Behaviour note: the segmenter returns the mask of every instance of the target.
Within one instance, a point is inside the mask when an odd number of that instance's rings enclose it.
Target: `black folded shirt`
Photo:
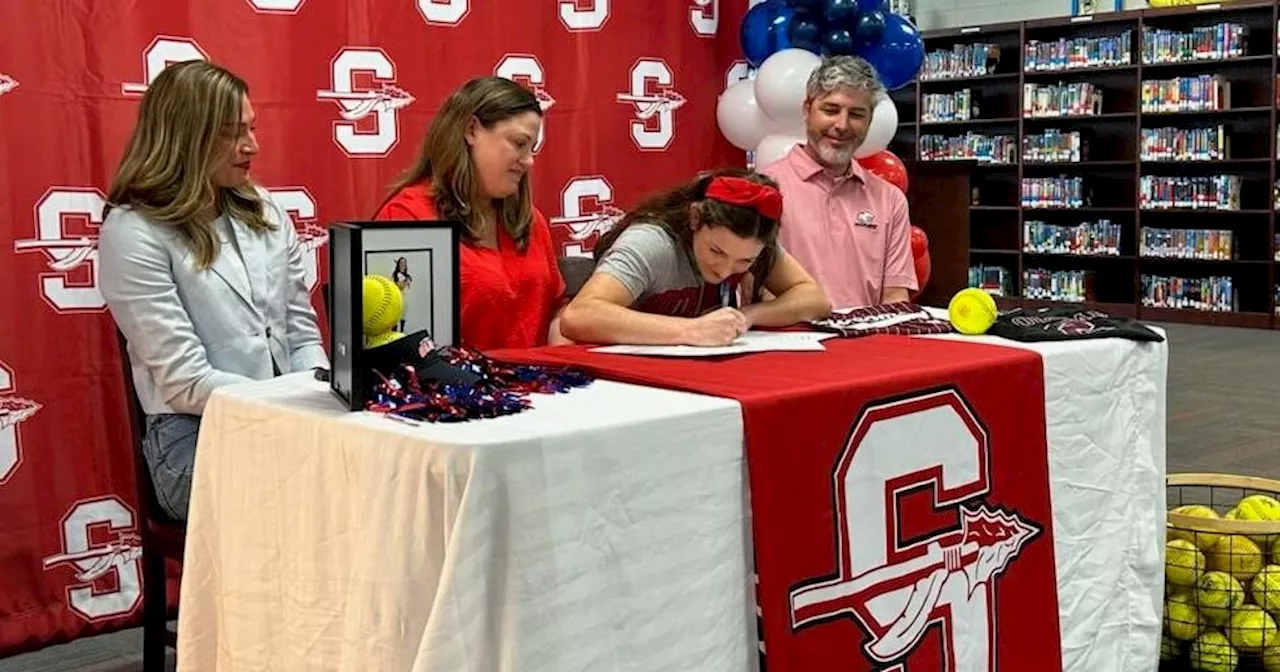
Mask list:
[[[1027,310],[1020,308],[1001,313],[987,334],[1023,342],[1034,342],[1110,338],[1120,338],[1137,341],[1160,342],[1166,340],[1158,333],[1133,319],[1113,317],[1101,311],[1063,307]]]

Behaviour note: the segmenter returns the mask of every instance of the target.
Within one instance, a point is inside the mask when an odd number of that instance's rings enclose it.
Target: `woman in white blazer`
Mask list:
[[[185,521],[200,417],[211,392],[222,386],[326,366],[328,362],[304,277],[301,248],[288,215],[250,180],[251,161],[259,150],[254,131],[255,115],[247,95],[247,84],[231,72],[203,60],[170,65],[155,79],[141,101],[139,117],[111,187],[99,241],[99,284],[115,321],[128,343],[127,351],[138,396],[147,417],[144,452],[162,506],[170,517]]]

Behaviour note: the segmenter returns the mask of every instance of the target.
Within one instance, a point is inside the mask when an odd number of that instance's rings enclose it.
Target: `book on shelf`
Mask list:
[[[1056,84],[1024,83],[1022,113],[1026,118],[1046,118],[1097,115],[1102,113],[1102,90],[1098,85],[1091,82],[1060,82]]]
[[[1040,268],[1024,269],[1023,276],[1023,297],[1028,299],[1061,302],[1080,302],[1093,301],[1095,276],[1092,271],[1074,270],[1051,270]]]
[[[1178,128],[1170,127],[1141,129],[1140,160],[1145,161],[1180,161],[1184,162],[1226,160],[1230,158],[1230,139],[1225,125],[1219,124],[1215,126],[1198,128]]]
[[[1231,109],[1231,84],[1222,75],[1200,75],[1162,79],[1143,80],[1141,87],[1141,112],[1155,114],[1166,113],[1218,111]]]
[[[1214,276],[1198,278],[1175,277],[1143,274],[1140,279],[1142,305],[1146,307],[1213,312],[1234,312],[1239,310],[1239,303],[1234,288],[1233,278],[1229,276]]]
[[[980,163],[997,164],[1013,164],[1017,162],[1016,143],[1014,136],[1008,135],[989,135],[972,132],[957,136],[932,135],[921,135],[918,144],[920,161],[941,161],[974,160]]]
[[[1163,176],[1143,175],[1139,181],[1139,207],[1143,209],[1186,209],[1241,210],[1241,199],[1242,175],[1182,176]]]
[[[1000,61],[1000,47],[995,44],[986,43],[958,44],[951,49],[941,49],[927,52],[918,77],[920,82],[940,81],[989,75],[994,73]]]
[[[1047,254],[1081,256],[1120,256],[1121,226],[1109,220],[1104,219],[1093,222],[1085,222],[1074,225],[1053,224],[1041,221],[1029,220],[1024,222],[1024,252],[1035,254]]]
[[[1023,136],[1023,162],[1034,163],[1074,163],[1088,160],[1087,143],[1080,131],[1065,132],[1058,129],[1047,129],[1038,134]]]
[[[969,279],[968,286],[977,287],[997,297],[1014,297],[1013,271],[1003,266],[978,264],[970,267],[968,273]]]
[[[1225,22],[1214,25],[1193,27],[1189,30],[1172,30],[1150,27],[1144,29],[1142,47],[1143,63],[1148,65],[1181,63],[1225,59],[1244,56],[1247,39],[1249,35],[1247,27],[1236,23]]]
[[[924,94],[921,98],[921,123],[940,123],[945,122],[968,121],[978,117],[980,112],[979,102],[972,89],[966,88],[959,91],[947,93],[932,93]]]
[[[1057,72],[1101,67],[1129,65],[1133,62],[1131,53],[1132,31],[1126,31],[1115,36],[1060,38],[1056,40],[1029,40],[1024,47],[1024,70],[1028,72]]]
[[[1212,260],[1225,261],[1234,260],[1234,238],[1232,230],[1176,229],[1170,229],[1143,227],[1140,233],[1140,255],[1150,258]]]
[[[1021,182],[1020,202],[1023,207],[1032,208],[1079,208],[1088,204],[1083,178],[1079,176],[1023,178]]]

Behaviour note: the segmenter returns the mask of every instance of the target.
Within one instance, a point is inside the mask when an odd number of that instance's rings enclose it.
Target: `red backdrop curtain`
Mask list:
[[[136,506],[125,407],[113,325],[96,284],[96,243],[103,199],[147,84],[167,63],[203,57],[233,69],[250,83],[262,146],[254,177],[288,208],[315,255],[309,258],[317,283],[325,277],[323,235],[328,222],[370,217],[395,174],[410,164],[427,124],[447,94],[470,77],[496,73],[534,88],[547,111],[533,175],[536,205],[548,216],[566,255],[588,253],[600,229],[646,192],[688,178],[701,168],[742,163],[744,157],[721,139],[714,119],[717,95],[747,70],[737,48],[737,28],[749,0],[134,0],[5,0],[0,7],[0,387],[0,655],[135,625],[141,614]]]

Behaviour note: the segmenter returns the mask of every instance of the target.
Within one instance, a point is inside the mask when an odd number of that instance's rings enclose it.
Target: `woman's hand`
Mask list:
[[[750,324],[742,312],[730,307],[724,307],[689,321],[684,340],[687,345],[710,347],[728,345],[748,330]]]

